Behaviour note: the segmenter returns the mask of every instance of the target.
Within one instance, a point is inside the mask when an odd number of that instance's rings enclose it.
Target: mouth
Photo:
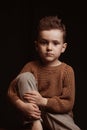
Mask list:
[[[48,56],[52,57],[53,55],[53,53],[46,53],[46,56]]]

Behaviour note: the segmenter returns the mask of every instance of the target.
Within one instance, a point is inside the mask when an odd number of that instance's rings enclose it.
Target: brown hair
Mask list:
[[[63,36],[65,42],[66,32],[66,28],[64,24],[63,24],[61,19],[56,16],[46,16],[44,17],[40,20],[37,28],[38,33],[38,37],[40,32],[41,31],[45,30],[58,29],[62,31],[64,35]]]

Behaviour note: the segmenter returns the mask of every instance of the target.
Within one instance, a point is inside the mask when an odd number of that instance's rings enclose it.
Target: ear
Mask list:
[[[63,43],[62,52],[63,53],[64,53],[67,47],[67,43]]]
[[[38,42],[36,41],[34,41],[36,50],[38,50]]]

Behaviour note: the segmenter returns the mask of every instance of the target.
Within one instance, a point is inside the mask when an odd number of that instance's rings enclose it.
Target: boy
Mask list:
[[[74,105],[75,95],[75,81],[73,68],[65,63],[60,61],[59,58],[62,53],[66,50],[67,44],[65,41],[66,34],[66,30],[65,26],[60,19],[56,16],[49,16],[41,19],[38,28],[38,36],[36,41],[35,42],[36,49],[39,55],[39,56],[38,60],[29,62],[24,66],[20,73],[11,83],[8,89],[8,94],[9,98],[14,105],[21,111],[25,118],[26,123],[27,123],[31,126],[32,126],[31,130],[43,130],[41,129],[50,130],[80,130],[80,128],[74,123],[72,110]]]

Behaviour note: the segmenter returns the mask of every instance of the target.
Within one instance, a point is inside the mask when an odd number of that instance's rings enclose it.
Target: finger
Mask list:
[[[36,98],[34,97],[24,97],[24,99],[28,100],[30,102],[35,102],[36,100]]]
[[[26,95],[23,95],[24,98],[36,98],[36,95],[24,94]]]
[[[36,98],[36,95],[25,95],[22,97],[29,98]]]
[[[34,108],[40,109],[39,108],[37,105],[38,104],[32,104]]]
[[[30,96],[35,94],[29,93],[25,93],[24,96]]]
[[[30,91],[24,94],[31,94],[29,95],[37,94],[39,92],[32,90],[34,91]]]
[[[36,102],[34,101],[29,100],[28,102],[31,103],[36,104]]]
[[[32,117],[35,119],[40,119],[41,117],[41,115],[36,114],[38,113],[35,113],[31,114],[31,118]]]

